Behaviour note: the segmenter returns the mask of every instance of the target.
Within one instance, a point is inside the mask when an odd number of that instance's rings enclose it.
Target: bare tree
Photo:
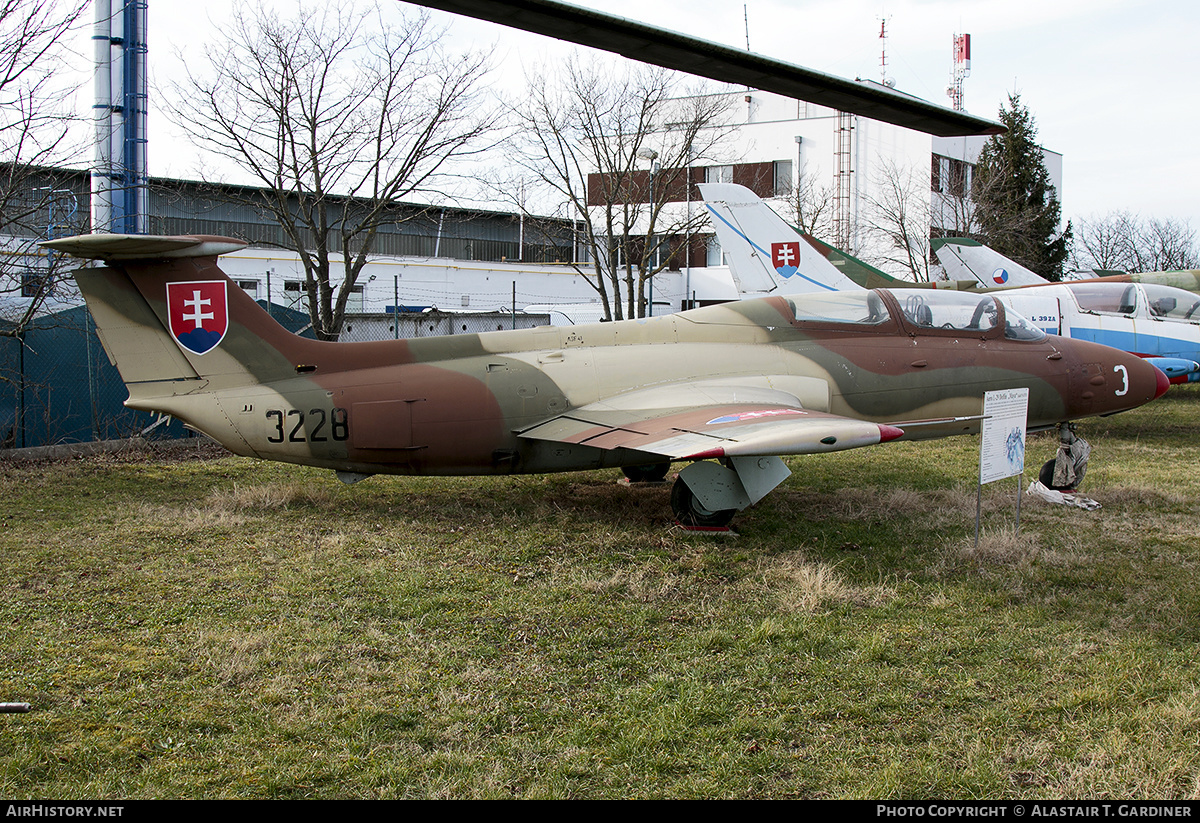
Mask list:
[[[575,265],[600,296],[606,319],[645,316],[648,286],[656,274],[690,255],[690,240],[703,224],[702,208],[682,209],[683,201],[699,200],[689,176],[698,160],[712,159],[731,129],[725,119],[730,106],[726,95],[681,95],[674,74],[654,67],[627,68],[614,75],[611,65],[570,60],[558,73],[532,76],[528,96],[516,108],[518,127],[512,160],[525,194],[517,205],[524,209],[530,193],[540,198],[541,212],[575,220],[588,263]]]
[[[1142,218],[1134,213],[1120,211],[1102,217],[1079,220],[1071,252],[1072,265],[1079,270],[1139,272],[1182,270],[1200,268],[1200,253],[1197,248],[1195,231],[1188,222],[1171,219]]]
[[[18,336],[56,287],[61,269],[52,256],[42,254],[33,244],[58,231],[80,231],[86,223],[86,214],[79,214],[78,194],[67,187],[64,176],[51,168],[71,154],[71,126],[75,119],[69,110],[70,72],[65,70],[68,53],[67,40],[87,8],[87,2],[62,3],[51,0],[0,0],[0,229],[6,247],[0,271],[4,292],[28,298],[20,303],[18,315],[7,318],[11,323],[0,329],[0,335]]]
[[[441,31],[432,26],[427,13],[394,21],[396,12],[364,14],[350,3],[298,8],[295,19],[282,19],[260,5],[248,12],[236,11],[220,40],[206,45],[204,66],[175,87],[170,116],[199,146],[236,164],[266,189],[246,201],[275,218],[298,253],[305,271],[308,307],[317,337],[335,340],[342,328],[346,305],[381,228],[400,220],[395,206],[401,198],[437,196],[450,177],[451,161],[479,152],[495,120],[482,100],[480,85],[488,70],[486,58],[478,54],[446,54],[441,47]],[[336,288],[331,278],[331,256],[341,256],[342,280]]]
[[[905,278],[918,282],[928,282],[930,274],[930,236],[931,214],[929,178],[909,167],[902,167],[894,161],[880,156],[873,170],[870,191],[864,196],[863,225],[865,230],[864,257],[884,269],[900,270]]]
[[[784,201],[788,220],[802,232],[819,238],[833,236],[834,195],[833,189],[829,186],[818,184],[814,175],[809,174],[806,168],[801,168],[798,174],[798,182],[786,194]]]

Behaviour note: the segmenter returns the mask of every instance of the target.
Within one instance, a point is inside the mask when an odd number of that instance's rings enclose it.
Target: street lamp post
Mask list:
[[[655,219],[655,208],[656,196],[655,191],[656,177],[659,170],[659,165],[657,161],[658,154],[655,150],[648,148],[642,148],[637,152],[637,156],[648,160],[650,164],[650,220],[647,230],[646,242],[653,244],[653,254],[649,264],[653,267],[657,266],[659,251],[658,246],[654,241],[653,230]],[[648,277],[649,283],[649,304],[646,316],[653,316],[653,292],[654,286],[653,273]]]

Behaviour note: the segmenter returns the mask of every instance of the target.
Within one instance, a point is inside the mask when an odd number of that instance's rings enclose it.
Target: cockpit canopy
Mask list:
[[[865,290],[852,290],[805,294],[787,298],[797,322],[848,324],[860,326],[877,326],[888,322],[891,318],[889,310],[876,292]]]
[[[1175,287],[1150,283],[1138,285],[1121,283],[1080,281],[1066,284],[1080,310],[1099,313],[1148,316],[1155,318],[1200,322],[1200,301],[1194,293]],[[1139,310],[1139,290],[1144,294],[1145,310]]]
[[[961,292],[929,289],[897,289],[888,291],[898,304],[902,318],[919,333],[925,330],[940,334],[955,332],[972,336],[988,336],[1004,316],[1004,337],[1016,340],[1040,340],[1046,335],[1031,322],[1016,312],[1002,308],[993,296]],[[860,328],[884,325],[892,319],[892,313],[878,291],[856,290],[792,296],[787,299],[798,323],[842,324]]]

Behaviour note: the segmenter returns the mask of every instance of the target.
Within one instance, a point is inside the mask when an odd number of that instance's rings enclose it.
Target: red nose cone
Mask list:
[[[886,442],[900,438],[904,435],[904,431],[896,427],[884,424],[880,424],[878,427],[880,431],[880,442]]]
[[[1164,372],[1156,368],[1156,388],[1155,399],[1161,397],[1168,389],[1171,384],[1169,379]]]

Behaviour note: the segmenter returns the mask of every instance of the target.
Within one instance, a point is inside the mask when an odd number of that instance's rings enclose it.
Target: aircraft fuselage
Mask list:
[[[533,438],[522,435],[549,419],[602,405],[619,409],[622,397],[652,394],[658,408],[677,409],[682,427],[698,393],[718,401],[760,392],[762,400],[852,418],[897,426],[908,440],[978,432],[984,392],[1018,386],[1030,388],[1029,429],[1043,429],[1067,420],[1128,409],[1157,396],[1158,372],[1136,357],[1102,346],[1062,338],[1010,339],[1001,324],[978,330],[915,326],[889,294],[881,291],[889,319],[873,326],[797,318],[793,302],[780,297],[744,301],[644,320],[373,343],[304,343],[305,362],[293,364],[289,376],[248,387],[187,386],[187,382],[132,385],[129,406],[171,413],[241,454],[363,473],[434,474],[499,474],[579,470],[645,462],[637,451],[605,448],[602,441]]]

